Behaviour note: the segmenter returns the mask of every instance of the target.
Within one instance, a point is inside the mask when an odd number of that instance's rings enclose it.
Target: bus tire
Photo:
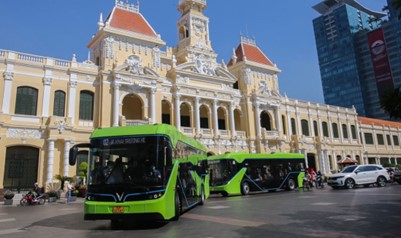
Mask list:
[[[287,190],[290,191],[294,190],[296,187],[296,185],[294,179],[290,178],[289,180],[288,178],[287,185]]]
[[[248,195],[250,191],[250,187],[248,183],[249,182],[243,181],[241,184],[241,194],[244,195]]]
[[[204,186],[201,186],[201,199],[199,205],[204,205],[206,198],[205,191],[204,190]]]
[[[180,220],[179,219],[179,217],[181,213],[182,209],[181,205],[181,201],[178,191],[176,191],[174,201],[175,199],[175,214],[173,218],[171,219],[174,221]]]

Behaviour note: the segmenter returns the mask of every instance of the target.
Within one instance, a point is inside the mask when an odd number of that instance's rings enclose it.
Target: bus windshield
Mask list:
[[[91,140],[92,147],[89,162],[88,186],[105,185],[122,185],[122,184],[141,187],[159,187],[163,186],[166,178],[166,169],[164,169],[166,164],[165,151],[165,137],[161,136],[144,136],[134,137],[131,136],[127,137],[115,137],[95,139]]]

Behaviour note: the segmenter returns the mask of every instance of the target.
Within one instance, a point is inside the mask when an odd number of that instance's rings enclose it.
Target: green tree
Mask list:
[[[88,166],[88,163],[86,162],[81,162],[79,166],[79,173],[78,175],[81,179],[86,178]]]
[[[401,94],[400,87],[399,87],[392,90],[388,90],[381,98],[381,107],[390,117],[391,118],[397,119],[401,119]]]

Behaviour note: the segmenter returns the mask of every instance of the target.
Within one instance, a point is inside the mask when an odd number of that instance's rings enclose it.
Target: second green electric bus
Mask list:
[[[206,154],[207,150],[204,146],[194,139],[186,137],[173,126],[163,124],[120,127],[97,129],[92,133],[89,144],[78,144],[70,149],[70,164],[74,165],[79,154],[84,148],[88,148],[87,194],[84,204],[84,220],[97,220],[106,219],[115,222],[122,220],[163,220],[178,219],[180,213],[199,204],[203,204],[209,195],[209,176],[207,172]]]
[[[283,189],[292,190],[298,187],[302,187],[302,181],[304,176],[305,162],[304,154],[289,153],[253,154],[237,152],[220,155],[210,156],[208,161],[210,180],[210,189],[211,193],[220,193],[224,196],[231,195],[246,195],[252,192],[263,192],[274,191]]]

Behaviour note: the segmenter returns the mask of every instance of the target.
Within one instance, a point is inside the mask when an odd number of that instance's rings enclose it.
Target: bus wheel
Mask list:
[[[182,210],[180,197],[178,192],[176,192],[175,195],[175,216],[171,219],[175,221],[177,221],[178,220],[181,213],[181,209]]]
[[[201,200],[199,204],[202,205],[204,205],[206,198],[204,190],[204,188],[205,187],[201,186]]]
[[[250,188],[248,182],[244,181],[241,183],[241,191],[242,195],[248,195],[250,191]]]
[[[295,182],[291,177],[287,182],[287,190],[291,191],[295,189],[296,185],[295,186]]]

